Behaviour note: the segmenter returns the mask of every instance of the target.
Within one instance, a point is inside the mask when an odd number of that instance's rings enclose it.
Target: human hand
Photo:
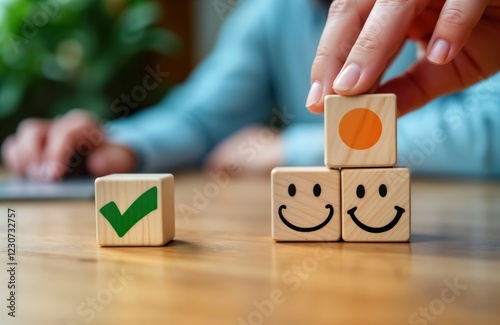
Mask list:
[[[115,172],[129,172],[133,170],[136,163],[135,154],[129,149],[123,146],[114,144],[107,141],[99,123],[84,111],[74,110],[62,117],[52,121],[39,119],[27,119],[20,124],[15,134],[8,137],[2,145],[2,156],[6,167],[19,175],[33,179],[51,181],[60,179],[67,173],[79,168],[83,163],[88,171],[95,176],[100,176]]]
[[[214,149],[208,158],[206,164],[206,168],[212,171],[228,171],[231,175],[235,170],[239,173],[256,174],[268,174],[274,167],[278,166],[282,163],[284,146],[281,135],[269,128],[258,126],[250,126],[237,132],[221,143]]]
[[[500,70],[500,0],[335,0],[331,5],[327,22],[323,32],[312,68],[311,77],[312,86],[306,106],[313,112],[318,113],[324,111],[323,102],[324,96],[335,93],[343,95],[355,95],[367,92],[392,93],[397,94],[399,114],[404,114],[420,107],[438,96],[464,89],[477,82],[492,75]],[[407,39],[415,40],[424,53],[413,66],[400,76],[379,86],[382,74],[396,56]]]

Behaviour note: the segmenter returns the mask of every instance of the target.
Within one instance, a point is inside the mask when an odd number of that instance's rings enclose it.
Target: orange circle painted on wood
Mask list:
[[[369,149],[379,141],[382,131],[382,123],[378,115],[372,111],[366,108],[355,108],[344,115],[339,124],[339,134],[343,142],[352,149],[363,150]]]

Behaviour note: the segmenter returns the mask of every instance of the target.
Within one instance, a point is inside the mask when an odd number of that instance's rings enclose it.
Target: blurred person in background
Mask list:
[[[403,3],[382,1],[244,0],[226,22],[213,52],[193,73],[187,82],[176,89],[157,105],[143,112],[102,125],[83,110],[75,110],[56,120],[25,120],[2,146],[3,161],[10,170],[33,179],[58,180],[72,169],[71,160],[75,155],[84,156],[87,171],[96,176],[117,172],[170,172],[179,169],[204,166],[212,170],[224,170],[235,174],[243,172],[267,172],[276,166],[323,165],[324,141],[323,116],[306,111],[304,103],[312,112],[323,112],[322,101],[325,95],[335,93],[352,95],[368,92],[394,92],[398,97],[398,109],[401,114],[410,113],[398,120],[398,154],[400,163],[421,174],[496,177],[500,176],[500,59],[500,16],[499,1],[468,2],[451,0],[435,1],[410,0]],[[439,13],[451,7],[466,16],[453,19]],[[113,110],[128,112],[128,107],[113,106]],[[392,8],[390,20],[384,15]],[[373,28],[375,22],[386,28]],[[409,39],[415,40],[417,45],[408,42],[402,46]],[[435,38],[444,34],[448,39]]]

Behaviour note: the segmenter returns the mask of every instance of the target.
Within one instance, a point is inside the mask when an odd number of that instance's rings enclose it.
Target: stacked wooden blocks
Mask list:
[[[278,167],[272,171],[272,236],[275,241],[337,241],[341,239],[348,242],[405,242],[410,240],[410,173],[408,169],[395,167],[397,159],[396,126],[396,97],[392,94],[377,94],[351,97],[335,95],[325,97],[325,167]]]
[[[167,243],[174,237],[175,231],[174,204],[174,177],[170,174],[114,174],[96,179],[95,185],[97,237],[97,241],[100,246],[161,246]]]

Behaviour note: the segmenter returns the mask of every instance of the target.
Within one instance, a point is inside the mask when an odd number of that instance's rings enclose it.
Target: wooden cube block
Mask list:
[[[272,238],[277,241],[338,241],[341,235],[340,226],[340,172],[336,170],[331,170],[325,167],[277,167],[272,172]]]
[[[326,96],[325,101],[325,165],[330,168],[351,167],[390,167],[395,166],[397,158],[396,117],[396,96],[392,94],[373,94],[349,97],[336,95]]]
[[[342,195],[342,237],[345,241],[356,242],[405,242],[410,240],[411,227],[410,222],[410,171],[406,168],[375,168],[373,169],[342,169],[341,173]]]
[[[175,231],[174,199],[174,177],[170,174],[114,174],[96,179],[95,188],[97,235],[97,241],[100,246],[161,246],[167,243],[174,237]]]

